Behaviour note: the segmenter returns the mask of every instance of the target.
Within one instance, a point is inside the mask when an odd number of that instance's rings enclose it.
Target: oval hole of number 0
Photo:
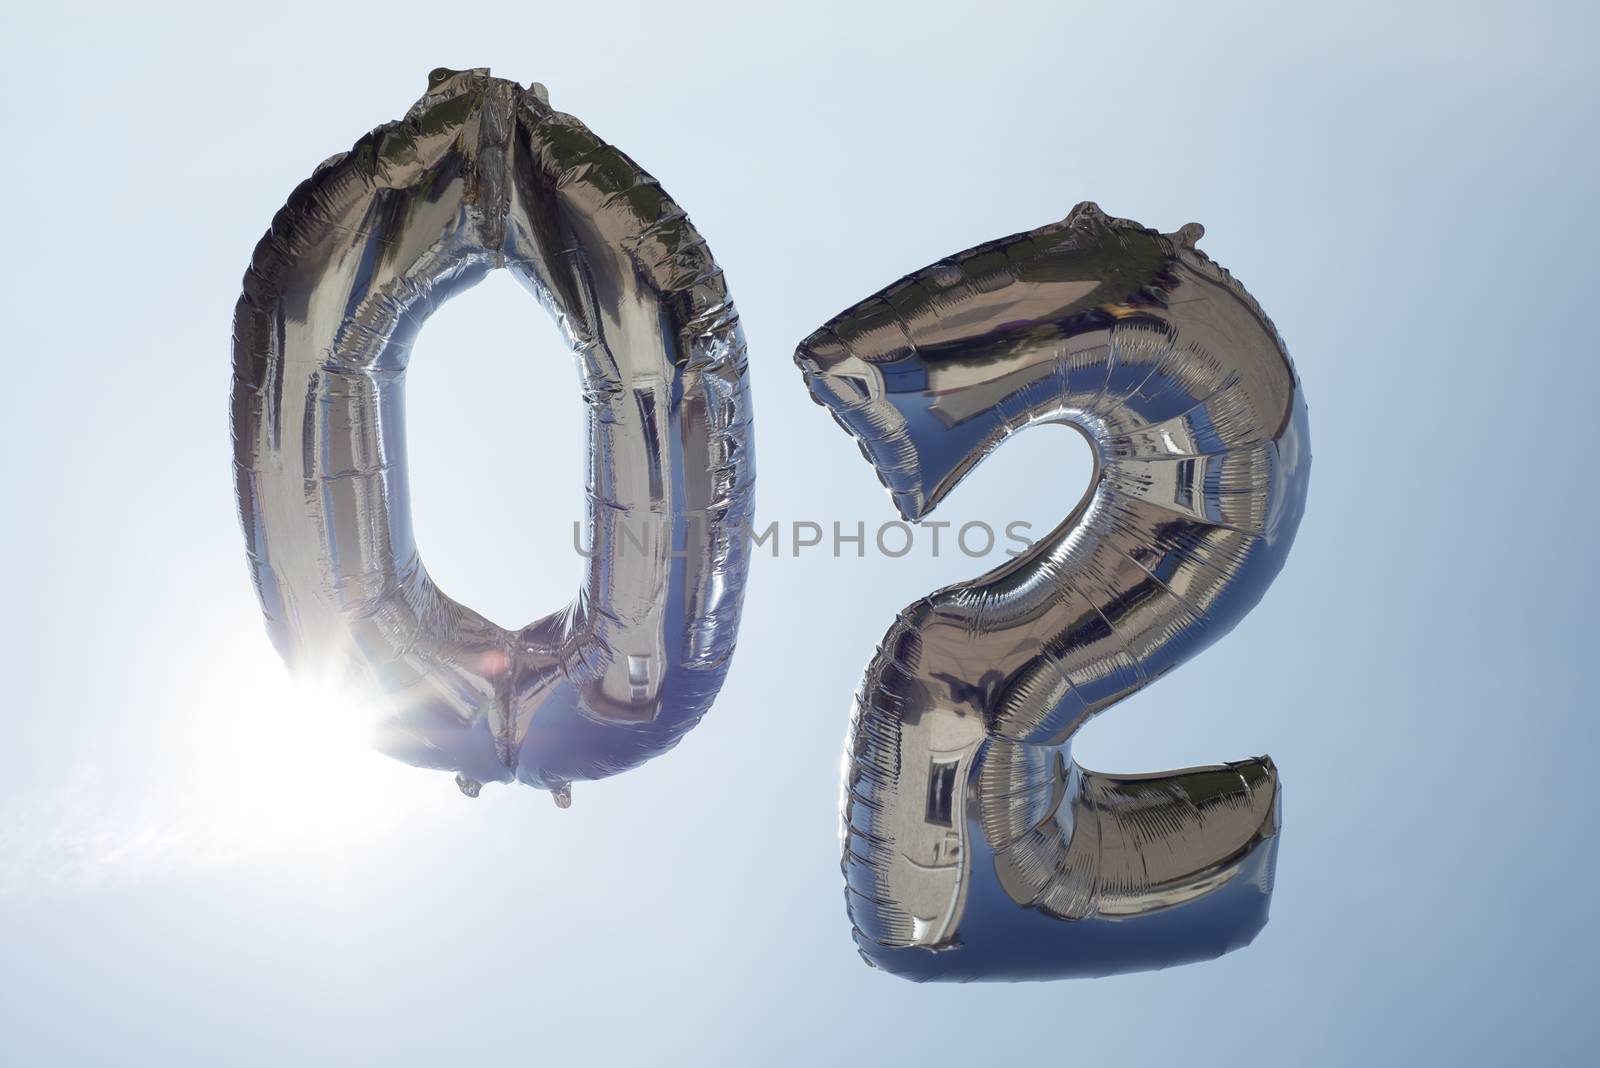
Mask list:
[[[670,748],[701,718],[721,686],[734,646],[746,578],[754,473],[744,341],[720,269],[684,213],[648,174],[573,118],[552,110],[540,85],[525,89],[482,71],[438,71],[404,120],[380,127],[322,166],[295,191],[256,250],[235,317],[233,407],[237,497],[257,589],[273,640],[296,674],[350,682],[380,703],[379,748],[412,764],[455,771],[462,791],[474,796],[483,782],[522,780],[568,802],[570,782],[615,774]],[[407,488],[403,391],[410,345],[432,309],[501,266],[508,269],[554,315],[580,364],[589,425],[587,581],[572,604],[518,631],[504,630],[434,587],[414,546]],[[551,474],[537,455],[488,455],[507,493],[537,493]],[[506,568],[539,566],[539,561],[507,559]]]
[[[1197,250],[1198,225],[1164,236],[1081,204],[1062,222],[977,247],[918,271],[836,317],[801,344],[796,357],[812,393],[857,440],[905,519],[923,518],[1003,439],[1036,423],[1066,422],[1086,434],[1097,466],[1088,494],[1062,524],[1023,555],[980,578],[932,593],[900,612],[867,669],[854,703],[842,791],[843,871],[856,942],[869,963],[918,980],[1050,978],[1142,970],[1213,957],[1249,942],[1266,922],[1279,822],[1278,772],[1268,758],[1153,775],[1112,776],[1082,769],[1070,757],[1070,738],[1088,719],[1192,658],[1251,611],[1281,567],[1303,512],[1310,463],[1304,401],[1289,357],[1273,326],[1244,288]]]

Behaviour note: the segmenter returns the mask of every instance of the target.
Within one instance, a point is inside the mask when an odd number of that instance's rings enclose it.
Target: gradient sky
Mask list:
[[[1600,1034],[1592,1008],[1594,844],[1592,655],[1597,505],[1589,469],[1600,389],[1592,325],[1600,89],[1590,4],[1340,4],[1309,14],[1278,4],[799,4],[790,14],[684,3],[120,7],[11,6],[0,17],[6,235],[0,446],[6,469],[0,645],[8,687],[0,765],[0,1060],[18,1064],[919,1064],[1580,1063]],[[291,189],[323,159],[406,110],[439,64],[546,83],[553,101],[641,162],[690,211],[727,273],[751,346],[762,520],[888,521],[893,511],[857,448],[808,397],[790,359],[795,342],[843,307],[943,255],[1062,217],[1080,199],[1163,230],[1203,222],[1202,247],[1250,287],[1284,334],[1306,386],[1314,460],[1308,513],[1287,567],[1260,607],[1223,643],[1090,726],[1074,750],[1089,767],[1137,773],[1271,753],[1282,771],[1285,818],[1271,923],[1252,946],[1213,963],[1100,981],[922,988],[867,969],[851,947],[838,867],[837,770],[850,696],[877,640],[903,604],[980,569],[961,557],[757,559],[733,669],[718,704],[679,749],[633,773],[576,787],[570,811],[520,787],[463,799],[448,778],[368,755],[287,685],[254,603],[232,499],[227,408],[231,314],[250,251]],[[582,567],[568,540],[581,497],[580,397],[553,324],[500,275],[435,315],[412,363],[409,416],[418,543],[441,586],[503,624],[540,617],[571,598]],[[1054,522],[1080,496],[1091,466],[1074,435],[1033,431],[987,460],[935,518]]]

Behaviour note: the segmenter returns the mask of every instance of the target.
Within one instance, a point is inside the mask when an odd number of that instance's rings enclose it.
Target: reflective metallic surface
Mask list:
[[[1310,462],[1305,407],[1292,366],[1272,324],[1241,286],[1197,249],[1198,225],[1165,236],[1081,204],[1064,221],[962,252],[903,279],[827,323],[796,352],[811,392],[857,440],[907,520],[925,517],[980,460],[1011,434],[1040,422],[1067,422],[1089,437],[1098,466],[1087,496],[1057,529],[1009,564],[908,606],[887,633],[857,693],[845,761],[842,809],[847,904],[859,946],[869,963],[915,979],[1008,979],[1098,975],[1210,958],[1248,942],[1266,921],[1279,821],[1278,773],[1268,758],[1149,776],[1105,776],[1076,766],[1069,740],[1087,719],[1177,667],[1229,631],[1258,601],[1282,565],[1303,511]]]
[[[255,580],[272,639],[296,673],[353,677],[386,704],[380,748],[412,764],[455,771],[464,792],[512,779],[552,790],[565,805],[570,781],[616,774],[670,748],[699,720],[718,692],[733,652],[748,564],[744,533],[751,513],[754,471],[744,340],[722,274],[688,218],[649,175],[570,116],[552,110],[540,85],[527,90],[482,71],[438,71],[405,119],[380,127],[325,164],[294,192],[255,252],[236,311],[232,404],[238,503]],[[570,606],[514,632],[502,629],[434,587],[418,556],[411,529],[403,420],[405,372],[413,340],[432,310],[500,266],[509,269],[556,318],[579,361],[588,416],[589,565],[586,583]],[[507,493],[538,493],[556,473],[535,456],[503,456]],[[505,568],[543,567],[543,561],[512,558]]]

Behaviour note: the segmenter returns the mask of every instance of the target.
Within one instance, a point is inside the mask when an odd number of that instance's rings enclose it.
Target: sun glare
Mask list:
[[[372,751],[368,733],[378,711],[360,704],[348,693],[315,681],[293,682],[284,668],[265,657],[251,657],[227,674],[231,697],[199,711],[186,725],[187,764],[205,798],[207,838],[243,853],[347,845],[401,823],[435,777]],[[451,784],[446,780],[431,783],[442,791]]]
[[[199,639],[191,662],[201,667],[180,677],[161,714],[148,720],[149,751],[130,761],[127,753],[85,752],[52,789],[0,807],[0,896],[46,893],[52,888],[181,877],[231,864],[336,855],[343,860],[439,809],[430,802],[458,793],[448,777],[395,762],[369,748],[367,731],[375,716],[348,696],[323,685],[297,685],[255,633],[248,640]]]

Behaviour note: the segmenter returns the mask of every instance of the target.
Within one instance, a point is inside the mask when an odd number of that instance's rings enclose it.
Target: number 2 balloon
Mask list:
[[[1268,758],[1156,775],[1112,776],[1082,769],[1070,758],[1070,738],[1091,717],[1190,660],[1250,612],[1281,567],[1303,512],[1310,462],[1304,402],[1289,358],[1269,319],[1236,281],[1197,250],[1198,225],[1164,236],[1082,204],[1062,222],[964,251],[905,278],[835,318],[801,344],[796,356],[812,393],[856,439],[906,519],[920,519],[1006,437],[1040,422],[1075,425],[1091,442],[1097,466],[1088,494],[1059,527],[1022,556],[975,580],[934,592],[901,612],[869,665],[855,701],[843,783],[843,866],[857,943],[870,963],[915,979],[1044,978],[1146,969],[1211,957],[1248,942],[1265,922],[1274,866],[1279,803],[1277,772]]]
[[[482,71],[439,71],[403,120],[380,127],[322,166],[294,192],[257,248],[236,310],[232,404],[237,500],[259,598],[276,647],[297,673],[355,677],[386,705],[379,748],[415,765],[456,771],[462,790],[475,795],[481,782],[517,780],[551,790],[565,806],[571,781],[614,775],[670,748],[699,720],[719,691],[733,651],[746,578],[754,475],[745,344],[721,271],[685,214],[649,175],[570,116],[552,110],[540,85],[525,89]],[[590,558],[586,582],[571,605],[519,630],[507,632],[436,588],[422,564],[412,534],[403,420],[405,374],[412,344],[432,310],[503,266],[553,313],[580,364],[588,423]],[[506,457],[507,492],[536,492],[546,474],[538,457]],[[628,552],[615,532],[628,523]]]

